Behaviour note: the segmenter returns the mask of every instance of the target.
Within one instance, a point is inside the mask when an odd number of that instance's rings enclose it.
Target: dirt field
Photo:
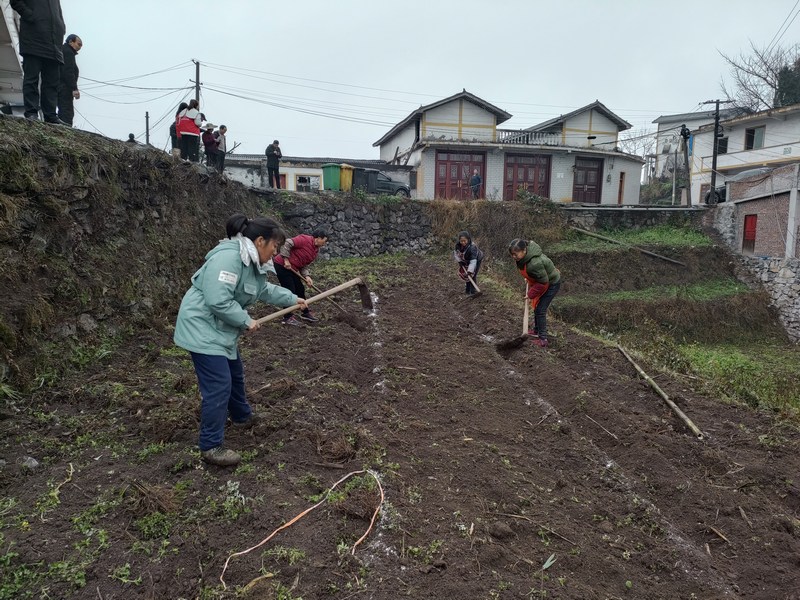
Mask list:
[[[318,325],[293,328],[269,325],[241,344],[252,402],[264,420],[252,431],[227,430],[226,442],[246,455],[237,471],[203,465],[196,450],[198,400],[194,374],[185,354],[174,351],[167,328],[111,354],[59,392],[41,391],[34,412],[2,415],[0,535],[0,598],[203,599],[236,597],[281,599],[354,598],[393,600],[403,597],[455,600],[528,598],[591,599],[738,599],[783,600],[800,598],[800,434],[767,415],[694,393],[692,378],[659,373],[640,363],[706,435],[698,441],[617,350],[553,322],[554,342],[547,351],[529,345],[504,357],[495,352],[494,342],[519,334],[521,306],[511,306],[488,287],[482,297],[466,301],[452,267],[435,258],[399,258],[371,272],[370,287],[378,300],[362,331],[337,318],[334,306],[317,305],[325,318]],[[341,477],[370,468],[349,478],[321,505],[256,550],[230,561],[223,591],[219,578],[228,555],[251,547],[313,504]],[[373,472],[385,495],[376,524],[352,555],[353,543],[367,530],[380,497]],[[359,313],[356,292],[341,299],[350,312]],[[42,463],[31,472],[18,466],[29,455]]]

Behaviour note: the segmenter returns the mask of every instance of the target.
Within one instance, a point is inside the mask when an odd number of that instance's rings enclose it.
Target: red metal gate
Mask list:
[[[444,199],[456,199],[463,200],[472,198],[472,192],[468,182],[476,168],[484,183],[482,185],[485,189],[485,157],[484,153],[445,152],[437,151],[436,159],[435,198]]]

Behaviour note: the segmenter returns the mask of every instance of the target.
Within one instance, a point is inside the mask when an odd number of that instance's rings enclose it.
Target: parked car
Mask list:
[[[717,187],[713,196],[710,189],[706,194],[704,200],[706,204],[715,204],[726,201],[727,191],[727,183],[738,182],[761,175],[765,175],[771,172],[774,168],[766,167],[758,167],[760,168],[748,169],[727,178],[726,183]]]
[[[393,180],[382,172],[378,172],[377,177],[376,192],[379,194],[386,194],[402,196],[409,198],[410,196],[410,187],[407,185]]]

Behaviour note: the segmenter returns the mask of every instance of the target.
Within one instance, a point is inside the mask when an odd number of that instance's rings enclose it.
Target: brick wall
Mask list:
[[[755,246],[752,254],[758,256],[783,256],[785,252],[785,239],[788,221],[789,199],[789,193],[785,192],[771,197],[736,203],[736,226],[739,233],[735,249],[741,252],[742,248],[745,215],[757,215]]]

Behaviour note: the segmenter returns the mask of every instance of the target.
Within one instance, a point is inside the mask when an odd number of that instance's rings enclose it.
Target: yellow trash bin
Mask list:
[[[353,175],[354,167],[345,163],[341,164],[340,180],[341,190],[345,192],[352,192]]]

